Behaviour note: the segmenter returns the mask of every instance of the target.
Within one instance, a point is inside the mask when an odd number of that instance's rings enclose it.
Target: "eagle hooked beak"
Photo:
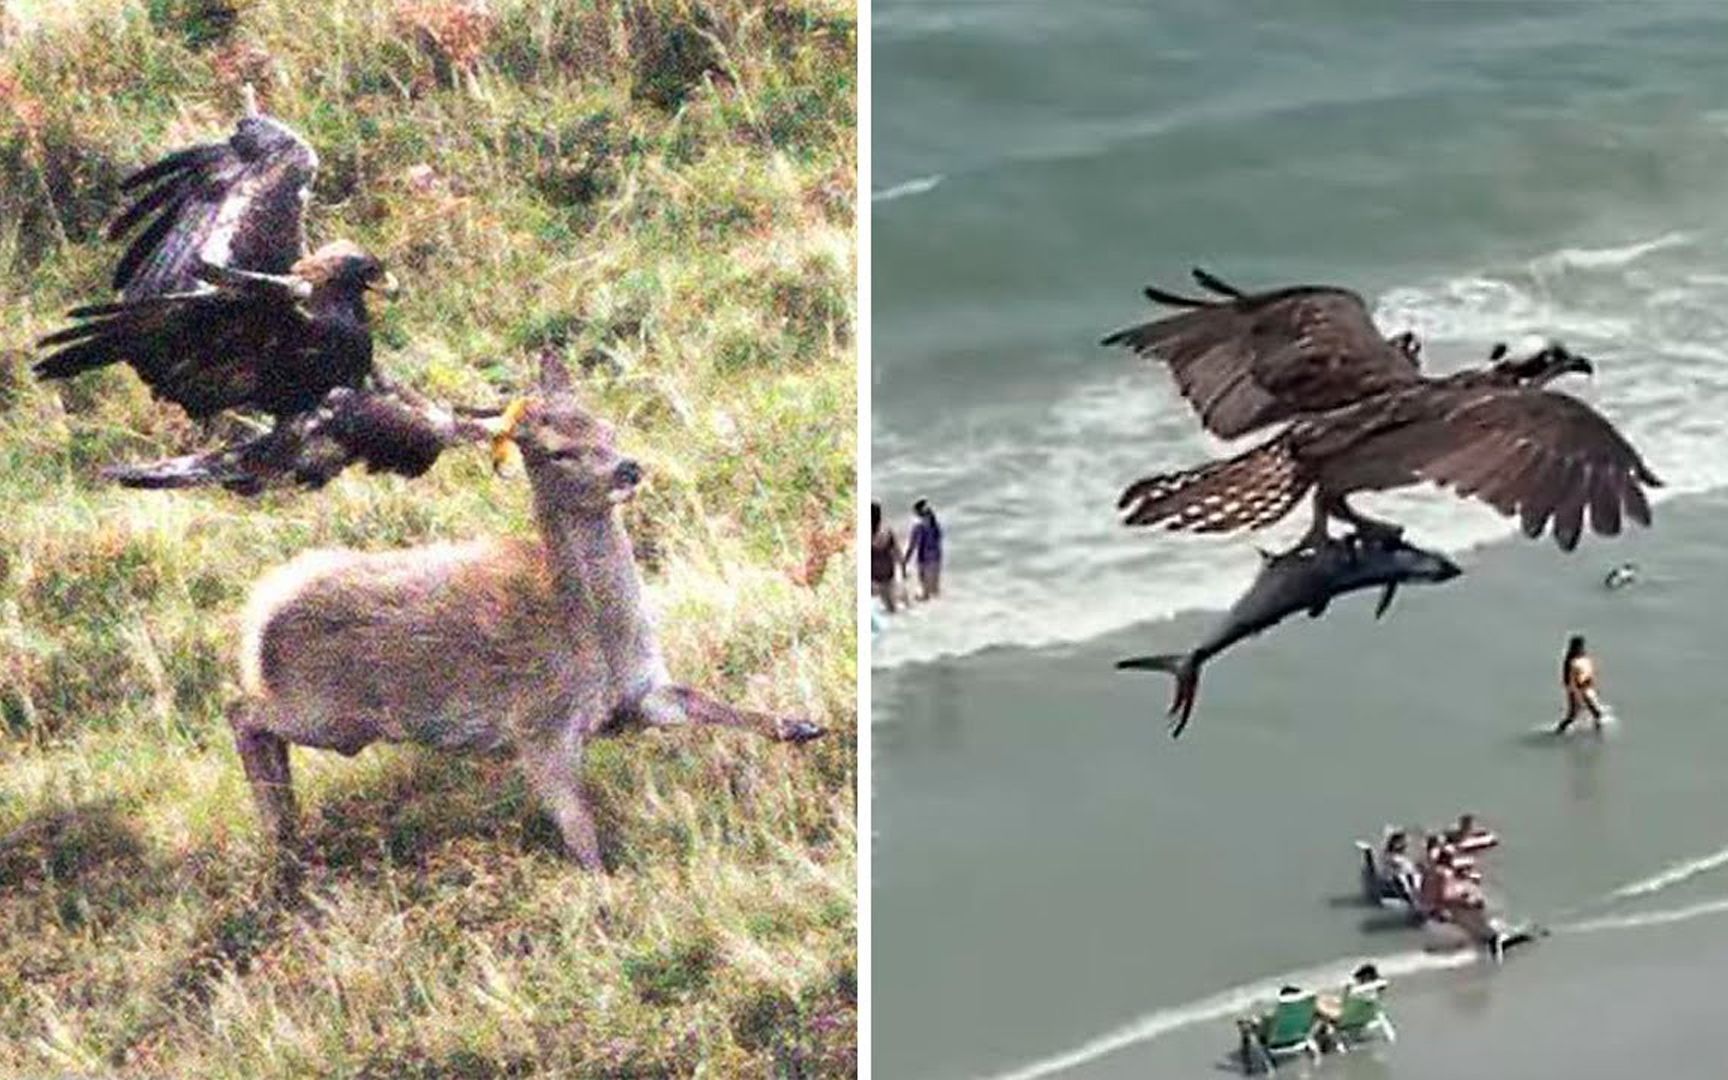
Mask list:
[[[491,456],[494,475],[501,475],[512,459],[519,459],[520,451],[515,442],[515,432],[530,401],[526,398],[517,398],[508,403],[498,421],[498,426],[492,435],[491,446]]]
[[[387,297],[394,297],[399,292],[399,283],[392,273],[385,271],[382,276],[369,282],[367,287],[372,290],[378,292]]]
[[[1593,376],[1595,370],[1592,362],[1586,357],[1576,354],[1568,354],[1565,370],[1587,376]]]

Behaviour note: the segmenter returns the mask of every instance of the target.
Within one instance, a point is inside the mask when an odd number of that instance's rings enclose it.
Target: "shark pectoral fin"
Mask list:
[[[1307,609],[1307,613],[1310,618],[1316,618],[1322,615],[1328,608],[1331,597],[1327,597],[1318,601]]]
[[[1396,593],[1398,586],[1397,582],[1388,582],[1384,587],[1379,601],[1375,610],[1375,618],[1379,619],[1388,609]]]

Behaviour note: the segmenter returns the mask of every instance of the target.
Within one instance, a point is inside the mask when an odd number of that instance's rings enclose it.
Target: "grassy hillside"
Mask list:
[[[844,0],[90,0],[74,19],[16,0],[0,35],[0,1075],[300,1076],[830,1076],[855,1072],[855,602],[845,554],[809,585],[811,539],[849,526],[854,498],[854,7]],[[235,618],[252,578],[311,545],[379,547],[532,529],[524,480],[492,477],[482,451],[452,451],[420,481],[349,474],[318,494],[131,493],[101,483],[101,464],[195,450],[210,439],[120,369],[45,388],[27,373],[30,346],[70,305],[104,296],[116,249],[99,237],[125,173],[169,148],[227,134],[249,80],[265,108],[304,132],[324,159],[310,219],[313,243],[349,236],[381,255],[404,285],[379,316],[380,366],[408,384],[455,399],[493,403],[526,382],[538,349],[557,348],[583,369],[585,393],[651,475],[629,512],[674,675],[746,706],[815,716],[832,736],[798,748],[717,732],[660,732],[597,744],[589,762],[611,875],[587,877],[560,858],[558,838],[508,764],[378,746],[353,759],[298,749],[294,760],[313,864],[303,902],[270,900],[265,849],[222,711],[235,695]]]

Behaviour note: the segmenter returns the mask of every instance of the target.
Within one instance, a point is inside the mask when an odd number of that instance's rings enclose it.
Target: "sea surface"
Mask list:
[[[1326,980],[1371,955],[1393,967],[1397,1045],[1325,1067],[1341,1076],[1625,1076],[1631,1061],[1662,1077],[1718,1076],[1717,1033],[1675,996],[1728,983],[1728,494],[1728,6],[1662,3],[878,2],[874,6],[873,485],[903,533],[913,498],[930,498],[949,536],[943,600],[889,619],[873,643],[875,1068],[881,1077],[1211,1076],[1239,1008],[1283,979]],[[1493,342],[1543,332],[1596,360],[1597,376],[1563,386],[1611,416],[1663,478],[1653,529],[1587,540],[1572,555],[1520,536],[1494,512],[1431,489],[1363,503],[1406,524],[1416,541],[1456,552],[1467,576],[1440,588],[1410,588],[1379,623],[1365,594],[1238,647],[1207,666],[1193,724],[1179,743],[1165,736],[1166,677],[1112,672],[1116,657],[1185,648],[1249,582],[1259,546],[1286,544],[1302,521],[1238,540],[1130,530],[1115,522],[1114,497],[1129,480],[1231,450],[1205,434],[1159,369],[1096,340],[1153,313],[1138,292],[1149,281],[1187,292],[1193,264],[1247,288],[1325,281],[1361,290],[1387,332],[1416,329],[1436,372],[1481,362]],[[1424,952],[1420,936],[1364,930],[1351,839],[1376,837],[1383,823],[1436,824],[1472,808],[1506,837],[1488,872],[1503,905],[1556,930],[1499,969]],[[1620,722],[1606,737],[1539,738],[1559,713],[1558,653],[1569,632],[1587,633]],[[1603,574],[1625,560],[1641,568],[1632,589],[1604,590]]]

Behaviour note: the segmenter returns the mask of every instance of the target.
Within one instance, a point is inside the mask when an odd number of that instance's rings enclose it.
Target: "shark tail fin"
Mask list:
[[[1175,676],[1176,682],[1168,714],[1172,718],[1171,737],[1178,737],[1186,727],[1194,707],[1198,687],[1199,665],[1192,654],[1164,654],[1152,656],[1137,657],[1120,660],[1115,665],[1118,670],[1148,670],[1165,672]]]

